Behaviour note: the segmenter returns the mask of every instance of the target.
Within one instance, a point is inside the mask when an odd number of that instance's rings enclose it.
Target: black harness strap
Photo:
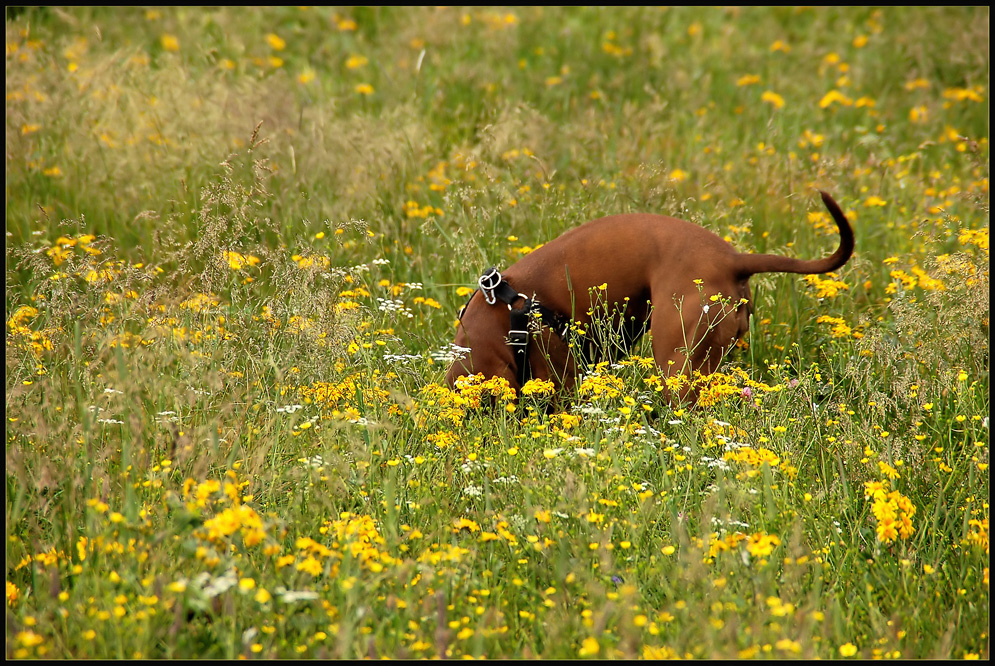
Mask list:
[[[528,322],[529,316],[527,308],[517,309],[512,307],[510,311],[510,329],[508,334],[507,343],[512,350],[516,366],[516,373],[519,386],[523,386],[531,377],[531,367],[528,361],[528,347],[529,337]],[[526,308],[531,301],[526,298]]]
[[[516,376],[520,387],[531,379],[531,367],[528,361],[528,346],[530,335],[530,320],[535,319],[537,314],[542,324],[548,326],[563,339],[566,339],[570,323],[570,319],[545,307],[534,299],[516,291],[501,275],[493,266],[487,270],[478,280],[479,288],[488,304],[493,306],[499,300],[507,305],[510,311],[510,325],[506,343],[511,347],[516,368]],[[522,308],[515,308],[513,304],[523,298],[524,303]],[[459,316],[460,320],[473,295],[470,298],[461,310]]]

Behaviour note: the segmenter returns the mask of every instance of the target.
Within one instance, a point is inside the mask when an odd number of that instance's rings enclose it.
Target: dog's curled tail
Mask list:
[[[817,260],[802,260],[790,257],[765,254],[752,254],[746,253],[739,255],[740,263],[738,270],[741,277],[748,277],[756,273],[775,272],[806,274],[826,273],[842,267],[852,256],[855,244],[853,230],[838,204],[827,192],[820,191],[823,202],[837,225],[840,235],[840,246],[831,256]]]

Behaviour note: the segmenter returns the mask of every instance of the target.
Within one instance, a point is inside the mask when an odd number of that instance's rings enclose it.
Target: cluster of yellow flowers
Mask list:
[[[719,553],[736,550],[741,543],[745,542],[745,549],[750,556],[761,559],[768,557],[776,546],[780,545],[781,541],[778,536],[759,532],[749,535],[737,531],[722,538],[716,531],[709,535],[708,551],[704,561],[710,564]]]
[[[967,229],[962,229],[958,237],[958,242],[962,245],[973,245],[983,250],[987,254],[989,250],[989,228],[984,228],[975,230]]]
[[[407,218],[427,218],[431,216],[443,217],[444,213],[442,209],[435,207],[430,204],[421,205],[415,201],[410,200],[404,203],[403,209]]]
[[[74,254],[74,250],[79,250],[92,256],[96,256],[101,254],[101,250],[91,245],[96,237],[91,234],[86,234],[74,239],[74,238],[61,236],[56,240],[54,245],[45,252],[47,256],[51,257],[55,266],[59,266],[67,259]]]
[[[872,500],[872,511],[877,523],[876,529],[879,541],[886,544],[893,542],[900,537],[904,540],[909,538],[914,532],[911,518],[915,515],[916,509],[910,499],[897,491],[887,491],[881,481],[867,481],[865,485],[865,497]]]
[[[59,330],[51,328],[39,331],[35,331],[28,327],[27,323],[36,318],[40,312],[32,306],[25,305],[18,308],[11,316],[7,323],[12,335],[12,340],[15,346],[29,350],[38,359],[44,351],[52,351],[54,347],[51,336]]]
[[[777,467],[781,462],[780,457],[768,449],[762,447],[755,450],[749,447],[740,447],[742,448],[727,452],[723,455],[723,459],[727,461],[744,462],[753,467],[761,467],[765,462],[772,468]]]
[[[610,399],[618,397],[625,392],[625,385],[622,379],[614,375],[597,373],[588,376],[583,379],[578,390],[579,395],[584,398],[597,399]]]
[[[808,284],[816,289],[816,294],[817,298],[834,298],[842,291],[849,289],[849,285],[837,279],[823,279],[816,275],[808,275],[803,277]],[[829,273],[830,278],[836,278],[839,276],[834,273]]]
[[[455,389],[471,408],[479,408],[484,398],[489,397],[500,401],[507,402],[515,399],[515,391],[505,379],[497,377],[486,379],[479,373],[471,376],[465,376],[457,379]]]
[[[969,525],[970,531],[965,542],[971,545],[983,548],[986,554],[989,555],[989,519],[986,517],[981,520],[975,519],[969,520]]]
[[[260,264],[261,260],[256,256],[250,254],[246,255],[233,251],[223,251],[221,255],[221,260],[222,264],[226,265],[233,270],[239,271],[248,266],[256,266]]]
[[[846,338],[853,337],[858,339],[863,337],[863,333],[859,331],[854,331],[846,321],[840,317],[834,317],[826,315],[820,315],[815,322],[820,323],[826,323],[832,325],[832,329],[831,333],[834,338]]]
[[[889,283],[884,291],[888,294],[893,294],[897,293],[899,283],[904,290],[910,290],[918,286],[926,291],[944,290],[945,286],[942,281],[931,277],[920,268],[914,267],[911,269],[912,275],[902,270],[892,270],[889,275],[893,278],[893,282]]]

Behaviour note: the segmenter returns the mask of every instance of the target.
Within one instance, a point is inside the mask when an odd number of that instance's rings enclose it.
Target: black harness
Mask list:
[[[506,341],[512,350],[519,386],[523,386],[532,376],[531,367],[528,361],[528,347],[530,336],[530,330],[537,330],[537,320],[566,340],[571,322],[569,318],[551,310],[541,304],[534,298],[518,292],[492,266],[478,280],[478,287],[458,313],[461,320],[467,306],[477,291],[481,291],[488,305],[495,305],[499,300],[508,306],[510,313],[510,326]],[[520,309],[513,306],[521,298],[524,302]]]

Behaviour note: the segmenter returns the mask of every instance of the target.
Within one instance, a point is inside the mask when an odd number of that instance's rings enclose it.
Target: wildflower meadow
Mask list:
[[[6,9],[6,656],[10,658],[989,658],[989,8],[792,8],[50,8]],[[520,390],[484,376],[446,387],[457,314],[485,268],[504,267],[585,220],[631,211],[673,215],[709,228],[741,250],[816,259],[832,252],[839,238],[816,190],[835,196],[856,230],[856,254],[833,275],[756,275],[751,331],[713,375],[688,377],[701,391],[698,405],[670,405],[647,338],[617,362],[585,365],[574,390],[562,397],[538,380]]]

